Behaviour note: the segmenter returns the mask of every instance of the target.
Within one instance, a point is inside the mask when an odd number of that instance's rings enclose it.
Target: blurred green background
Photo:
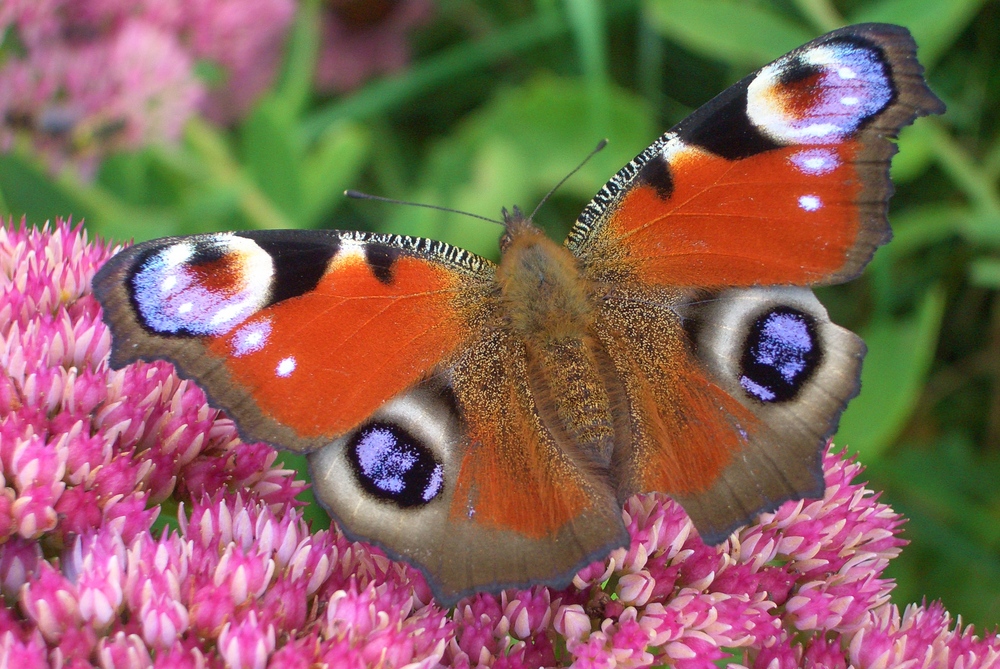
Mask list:
[[[0,156],[0,211],[34,224],[71,215],[99,235],[117,240],[240,228],[319,227],[379,230],[436,237],[495,258],[498,228],[462,216],[342,198],[345,187],[497,217],[504,204],[530,208],[604,136],[611,144],[555,195],[537,217],[556,237],[564,234],[584,204],[613,172],[681,118],[743,75],[821,33],[854,22],[883,21],[905,25],[914,33],[931,87],[948,104],[948,113],[904,130],[893,169],[897,191],[890,210],[896,240],[879,252],[861,280],[820,292],[836,321],[862,334],[870,349],[863,376],[863,391],[848,409],[835,442],[859,453],[874,489],[909,519],[903,535],[912,542],[888,570],[899,584],[893,596],[900,604],[938,597],[965,621],[992,627],[1000,620],[1000,287],[1000,3],[981,0],[759,0],[659,0],[603,2],[596,0],[437,0],[432,14],[404,36],[412,48],[410,65],[338,95],[320,94],[312,84],[323,3],[303,0],[288,34],[281,75],[250,112],[228,127],[193,117],[177,143],[108,153],[86,173],[67,163],[54,169],[25,142],[10,144]],[[7,34],[0,58],[17,49]]]

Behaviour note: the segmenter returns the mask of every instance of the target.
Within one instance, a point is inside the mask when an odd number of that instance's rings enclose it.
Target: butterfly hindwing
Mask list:
[[[746,445],[704,493],[677,496],[706,538],[720,540],[759,511],[771,511],[787,499],[821,496],[823,485],[820,457],[823,445],[834,434],[846,402],[860,391],[860,370],[866,346],[857,335],[831,322],[826,311],[810,289],[800,287],[733,288],[695,300],[680,310],[697,360],[708,381],[721,388],[758,419],[746,432]],[[728,517],[728,525],[719,521]]]
[[[856,395],[864,346],[857,336],[833,323],[810,289],[796,287],[736,288],[716,293],[686,295],[650,289],[616,296],[606,305],[600,333],[628,390],[631,438],[615,456],[615,476],[622,496],[655,490],[668,492],[685,507],[705,541],[716,544],[762,511],[774,509],[785,500],[822,495],[821,447],[834,431],[846,401]]]
[[[891,234],[885,215],[891,189],[888,167],[896,145],[889,140],[918,115],[943,112],[943,105],[925,85],[912,38],[905,29],[881,24],[864,24],[835,31],[808,43],[738,82],[680,123],[619,172],[584,210],[566,242],[596,279],[621,276],[624,271],[645,284],[703,288],[763,285],[812,285],[838,283],[855,277]]]

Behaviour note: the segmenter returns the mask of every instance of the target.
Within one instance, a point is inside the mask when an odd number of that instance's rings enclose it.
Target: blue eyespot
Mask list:
[[[348,444],[348,454],[356,479],[367,492],[381,500],[394,503],[401,508],[411,508],[427,504],[443,491],[443,465],[435,459],[432,451],[399,426],[385,423],[373,423],[359,430]]]
[[[793,399],[812,376],[820,363],[821,357],[815,320],[811,315],[788,307],[779,307],[758,317],[751,326],[744,346],[739,379],[741,385],[750,396],[762,402],[771,403],[783,402]]]

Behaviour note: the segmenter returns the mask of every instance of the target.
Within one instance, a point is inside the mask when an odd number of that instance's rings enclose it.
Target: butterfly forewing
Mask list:
[[[114,333],[111,364],[118,366],[141,359],[165,358],[173,362],[183,376],[198,380],[215,405],[233,414],[244,438],[267,441],[297,451],[313,451],[358,426],[387,399],[411,387],[468,341],[489,308],[482,298],[495,267],[481,258],[442,243],[400,236],[330,231],[262,231],[161,239],[134,246],[116,255],[98,274],[93,285]]]
[[[840,283],[857,275],[879,245],[891,238],[886,216],[890,192],[889,159],[897,147],[889,140],[917,116],[943,112],[943,105],[925,85],[912,38],[904,28],[880,24],[867,24],[841,29],[812,41],[738,82],[672,129],[612,178],[583,212],[566,242],[594,278],[619,277],[625,271],[644,284],[704,288],[736,286]]]

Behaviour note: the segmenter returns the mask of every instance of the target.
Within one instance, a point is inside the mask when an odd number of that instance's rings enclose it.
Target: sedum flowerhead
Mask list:
[[[91,169],[95,161],[113,149],[133,149],[144,144],[175,141],[188,117],[200,110],[217,120],[226,121],[239,117],[270,84],[280,60],[283,42],[295,8],[293,0],[6,0],[0,4],[0,39],[11,43],[0,70],[0,150],[8,150],[17,142],[31,146],[57,167],[69,159]],[[196,68],[216,71],[210,82],[199,76]]]
[[[322,42],[317,62],[316,83],[321,90],[333,93],[345,92],[356,88],[374,76],[393,73],[404,68],[410,61],[409,31],[428,21],[435,8],[430,0],[400,0],[395,2],[364,0],[326,0],[326,10],[322,16]]]
[[[829,449],[824,456],[825,498],[787,503],[716,547],[704,545],[680,505],[659,494],[634,496],[622,510],[632,543],[582,570],[562,592],[542,587],[471,596],[449,611],[436,605],[420,572],[363,543],[350,542],[335,528],[315,532],[304,522],[295,497],[305,486],[279,465],[274,449],[240,441],[230,420],[208,406],[199,388],[178,378],[167,363],[141,363],[116,372],[108,369],[109,335],[89,287],[94,272],[115,250],[105,244],[88,242],[81,229],[62,223],[41,230],[9,225],[0,230],[0,588],[0,666],[204,667],[580,667],[743,668],[966,669],[1000,667],[1000,640],[993,634],[980,638],[935,603],[898,608],[888,600],[892,585],[881,573],[901,548],[901,518],[859,482],[860,464]],[[176,509],[176,526],[156,522],[161,508]]]

